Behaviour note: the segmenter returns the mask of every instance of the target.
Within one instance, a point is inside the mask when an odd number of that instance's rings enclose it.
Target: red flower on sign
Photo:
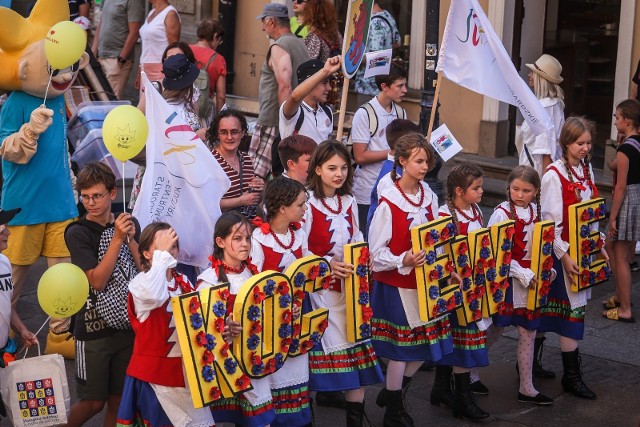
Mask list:
[[[452,261],[450,260],[446,263],[445,267],[446,271],[450,273],[454,271],[455,269],[455,267]]]
[[[430,279],[433,280],[439,279],[440,276],[437,270],[433,269],[429,274]]]
[[[501,289],[505,290],[509,287],[509,283],[507,279],[503,280],[499,283]]]
[[[368,248],[369,247],[363,247],[361,251],[361,252],[358,263],[367,265],[369,262],[370,256],[370,252]]]
[[[542,267],[544,271],[549,270],[553,267],[553,258],[550,256],[543,261]]]
[[[230,296],[230,292],[227,287],[227,289],[219,290],[219,296],[222,300],[226,301],[229,297]]]
[[[327,289],[329,289],[333,280],[332,276],[328,275],[322,279],[321,284],[322,288],[326,290]]]
[[[305,352],[312,349],[315,344],[314,343],[312,340],[307,340],[302,343],[302,347],[305,351]]]
[[[433,238],[429,232],[428,231],[425,237],[425,245],[428,246],[433,246],[436,242]]]
[[[207,340],[206,335],[204,331],[201,331],[197,333],[196,337],[196,341],[200,346],[204,346],[207,342]]]
[[[237,385],[239,389],[243,390],[247,388],[248,387],[250,383],[250,379],[244,374],[236,380],[236,385]]]
[[[293,326],[293,331],[292,335],[295,337],[296,337],[300,336],[301,330],[301,325],[302,324],[298,323]]]
[[[471,268],[467,265],[468,266],[463,267],[461,271],[461,276],[464,278],[470,277],[472,273],[472,272]]]
[[[281,341],[281,348],[283,353],[288,353],[289,349],[290,344],[291,346],[292,340],[291,338],[286,338]]]
[[[548,243],[553,242],[553,241],[555,237],[555,231],[554,227],[549,227],[544,231],[542,236],[544,241]]]
[[[508,252],[504,252],[503,259],[503,263],[506,264],[510,264],[512,260],[512,252],[510,251],[506,251]]]
[[[441,232],[440,234],[441,236],[441,240],[444,241],[448,239],[449,239],[450,235],[449,229],[446,227],[444,227]]]
[[[291,310],[288,309],[284,311],[282,315],[282,321],[284,324],[288,324],[291,323],[292,319],[292,314]]]
[[[261,292],[259,287],[255,286],[253,289],[253,294],[254,302],[255,304],[259,304],[265,300],[266,296],[264,292]]]
[[[195,314],[200,308],[200,302],[199,302],[197,297],[192,297],[189,302],[189,310],[191,314]]]
[[[224,318],[220,317],[222,318],[217,318],[214,323],[214,328],[218,333],[222,333],[224,330],[225,326],[225,322]]]
[[[494,258],[490,258],[487,262],[487,267],[490,268],[495,268],[496,264],[495,260]]]
[[[314,280],[318,277],[319,271],[319,267],[316,265],[315,265],[311,267],[309,271],[308,276],[310,280]]]
[[[276,290],[280,295],[284,295],[288,293],[289,291],[289,287],[286,281],[282,281],[278,283]]]
[[[583,221],[587,221],[591,218],[590,217],[589,213],[587,209],[586,209],[582,212],[581,216],[581,220]]]
[[[468,245],[466,242],[462,242],[458,247],[458,255],[465,255],[468,251]]]
[[[324,332],[327,329],[328,325],[328,321],[329,320],[325,319],[319,323],[318,328],[320,332]]]
[[[456,306],[455,298],[452,295],[447,301],[447,305],[446,303],[447,309],[448,311],[453,310]]]
[[[294,300],[301,301],[305,298],[305,294],[303,290],[296,290],[294,293],[294,297],[293,295]]]
[[[467,302],[470,303],[478,298],[474,290],[470,290],[466,292]]]
[[[486,290],[485,286],[477,286],[475,290],[477,298],[479,299],[483,297],[486,291]]]
[[[590,271],[585,269],[585,270],[582,271],[581,276],[582,281],[588,283],[590,278]]]
[[[486,267],[486,263],[485,259],[481,258],[476,262],[476,268],[480,270],[479,273],[482,273],[482,270]]]
[[[224,358],[228,357],[229,349],[229,344],[227,344],[226,341],[220,349],[220,353]]]
[[[602,281],[606,279],[606,272],[604,268],[602,268],[597,272],[596,277],[598,281]]]
[[[362,314],[364,323],[365,322],[369,322],[370,320],[373,316],[373,310],[371,307],[367,306],[366,306],[362,308]]]
[[[488,236],[486,235],[482,237],[481,242],[481,246],[484,248],[488,247],[490,244],[490,240]]]
[[[515,232],[515,230],[513,226],[510,226],[505,229],[505,235],[507,239],[511,239],[513,236]]]
[[[276,372],[276,362],[275,358],[272,358],[266,363],[265,368],[265,372],[267,373],[271,373]]]
[[[219,388],[217,387],[212,387],[209,392],[209,394],[212,400],[216,400],[220,399],[221,395],[221,392]]]
[[[368,280],[365,275],[365,277],[360,277],[359,290],[361,292],[369,292],[370,289]]]
[[[209,364],[213,363],[214,360],[214,356],[211,351],[207,350],[205,350],[203,354],[202,360],[204,364]]]
[[[481,319],[482,317],[481,311],[480,310],[477,310],[473,311],[473,316],[472,316],[474,321],[477,321]]]
[[[260,321],[256,321],[254,322],[253,322],[250,328],[250,330],[252,334],[258,334],[262,332],[262,327]]]
[[[581,242],[581,246],[582,252],[586,254],[591,252],[592,248],[592,242],[590,239],[586,239]]]
[[[597,241],[596,245],[598,249],[602,249],[604,246],[604,241],[600,238],[598,238]]]
[[[254,352],[252,352],[250,357],[251,363],[252,365],[256,366],[261,364],[262,362],[262,360],[260,356]]]
[[[495,293],[499,288],[499,285],[495,282],[491,282],[489,286],[490,287],[491,293]]]

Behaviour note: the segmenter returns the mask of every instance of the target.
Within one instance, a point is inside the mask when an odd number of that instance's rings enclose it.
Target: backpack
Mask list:
[[[373,106],[368,102],[358,108],[366,111],[369,123],[369,129],[370,137],[372,137],[376,134],[378,130],[379,122],[377,115]],[[395,103],[392,103],[392,109],[398,119],[406,119],[406,111]],[[353,160],[355,160],[353,153],[353,144],[351,132],[350,131],[349,137],[346,144],[349,151]]]
[[[272,173],[273,177],[281,176],[284,171],[284,166],[281,162],[278,150],[279,143],[281,140],[280,136],[278,136],[272,145],[271,153],[272,157]],[[293,135],[298,134],[304,122],[304,111],[302,105],[300,105],[300,113],[295,125]],[[319,104],[322,109],[329,118],[333,124],[333,114],[329,106],[323,104]]]
[[[194,104],[194,109],[197,115],[203,120],[208,120],[211,115],[211,113],[213,106],[213,100],[209,95],[211,87],[210,77],[207,71],[208,68],[218,53],[214,52],[208,61],[205,66],[201,61],[197,63],[200,68],[198,76],[193,84],[200,92],[198,99]]]

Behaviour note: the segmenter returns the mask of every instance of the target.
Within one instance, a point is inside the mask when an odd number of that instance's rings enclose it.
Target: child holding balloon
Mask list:
[[[75,316],[74,331],[77,358],[76,367],[77,394],[80,400],[72,406],[67,426],[80,426],[97,414],[106,406],[105,421],[111,425],[115,424],[127,367],[132,351],[135,336],[126,315],[127,291],[129,283],[138,272],[139,266],[138,250],[139,224],[129,213],[112,213],[112,203],[116,196],[116,177],[107,164],[97,162],[88,164],[79,172],[76,187],[87,214],[67,227],[64,236],[71,255],[72,262],[84,272],[90,284],[90,290],[85,303]],[[112,305],[98,307],[98,298],[103,296],[108,287],[110,293],[117,293],[117,289],[123,291],[118,294],[119,308]]]
[[[184,378],[181,353],[175,330],[175,322],[170,305],[171,297],[197,290],[185,276],[176,272],[178,249],[178,236],[168,223],[156,222],[148,225],[143,231],[140,238],[139,253],[143,271],[132,280],[129,287],[129,316],[136,335],[132,356],[127,371],[122,399],[118,413],[118,425],[129,426],[140,422],[149,427],[176,425],[188,427],[207,427],[215,425],[209,408],[195,408]]]
[[[251,249],[251,225],[245,216],[232,212],[222,213],[216,223],[214,231],[213,253],[210,259],[212,266],[200,274],[198,278],[200,287],[203,283],[211,286],[228,281],[230,295],[227,301],[227,313],[231,313],[236,296],[245,281],[258,272],[249,257]],[[220,399],[214,402],[211,408],[213,415],[217,422],[227,422],[246,427],[259,427],[268,426],[273,420],[275,416],[272,401],[270,382],[268,377],[251,380],[252,390],[230,399]],[[239,323],[231,321],[228,317],[227,322],[232,336],[236,336],[234,327],[240,328]]]

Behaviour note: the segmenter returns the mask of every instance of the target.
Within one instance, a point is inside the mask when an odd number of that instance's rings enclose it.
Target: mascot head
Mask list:
[[[44,98],[51,69],[46,57],[44,48],[46,35],[54,24],[69,19],[69,11],[68,0],[38,0],[28,18],[24,18],[11,9],[0,7],[0,40],[0,91],[20,90],[35,96]],[[62,70],[53,70],[54,73],[47,97],[56,97],[62,94],[71,87],[79,71],[89,63],[89,55],[85,52],[76,64]]]

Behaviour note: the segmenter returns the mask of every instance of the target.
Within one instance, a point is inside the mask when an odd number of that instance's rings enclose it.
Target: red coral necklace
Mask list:
[[[283,249],[288,250],[292,248],[294,244],[295,240],[295,235],[294,231],[292,227],[289,227],[290,234],[291,238],[291,241],[289,245],[287,245],[283,244],[281,240],[277,237],[276,233],[272,230],[270,230],[270,234],[272,235],[274,239]]]
[[[419,184],[419,188],[420,198],[418,202],[417,203],[411,200],[404,191],[401,187],[399,183],[399,179],[397,179],[394,183],[395,186],[401,194],[406,201],[411,205],[415,207],[422,207],[423,201],[424,203],[425,193],[424,188]]]
[[[339,214],[342,210],[342,201],[340,195],[337,195],[337,209],[334,210],[334,209],[329,206],[326,202],[326,198],[324,198],[320,199],[322,205],[331,213],[335,215]]]
[[[530,217],[528,221],[525,221],[518,216],[517,213],[515,205],[512,201],[510,204],[511,214],[516,221],[522,225],[525,226],[529,225],[533,223],[535,218],[534,215],[533,206],[530,204],[528,205],[529,209],[529,213]]]
[[[455,208],[456,212],[465,219],[470,222],[480,221],[482,218],[481,213],[479,209],[475,204],[471,204],[471,209],[473,213],[473,217],[468,216],[464,211],[456,207]]]

